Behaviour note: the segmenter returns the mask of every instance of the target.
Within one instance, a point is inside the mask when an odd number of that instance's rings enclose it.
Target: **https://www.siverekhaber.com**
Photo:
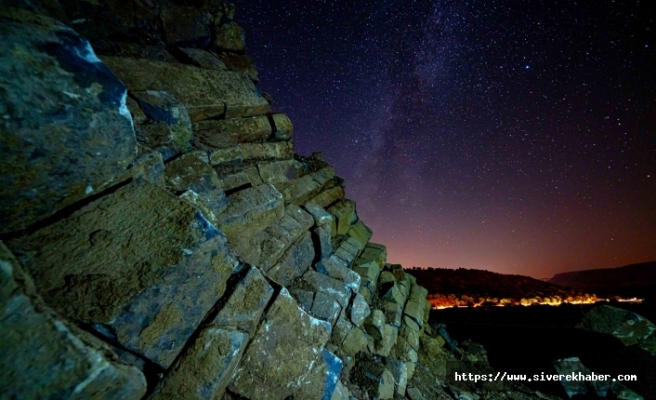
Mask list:
[[[457,382],[484,382],[507,381],[530,382],[546,382],[550,381],[559,382],[563,381],[580,382],[591,382],[595,381],[608,382],[628,382],[637,381],[637,375],[616,375],[575,372],[571,372],[566,374],[535,374],[531,375],[523,374],[512,374],[498,372],[495,374],[478,374],[467,372],[454,372],[453,380]]]

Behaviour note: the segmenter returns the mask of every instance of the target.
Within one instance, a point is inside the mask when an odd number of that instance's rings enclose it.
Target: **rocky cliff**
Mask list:
[[[19,0],[5,4],[0,12],[0,150],[2,157],[0,176],[0,334],[1,398],[156,399],[316,399],[463,398],[480,387],[445,385],[446,361],[466,360],[485,361],[483,349],[445,348],[444,329],[434,333],[428,323],[427,291],[399,266],[387,264],[385,246],[369,242],[372,232],[358,216],[355,202],[345,198],[344,182],[318,153],[308,158],[294,154],[292,123],[286,115],[272,111],[270,97],[257,91],[257,71],[245,53],[244,32],[234,21],[235,7],[220,0],[186,2],[137,0],[133,2],[49,0],[33,2]],[[500,384],[484,390],[485,398],[538,398],[528,389]]]

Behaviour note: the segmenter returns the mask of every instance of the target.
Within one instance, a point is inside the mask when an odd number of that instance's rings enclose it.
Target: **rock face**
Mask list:
[[[72,30],[52,20],[22,11],[8,12],[4,10],[0,15],[0,90],[3,94],[0,111],[3,116],[0,120],[2,159],[0,170],[0,234],[23,229],[65,207],[105,188],[118,175],[125,170],[137,153],[136,140],[132,124],[132,118],[126,106],[127,90],[120,80],[100,61],[87,41]]]
[[[8,249],[0,241],[0,317],[3,321],[0,327],[0,333],[3,339],[0,343],[0,353],[4,371],[0,378],[3,396],[10,398],[86,398],[139,399],[145,394],[146,382],[143,375],[137,370],[118,361],[108,348],[88,334],[67,323],[45,306],[35,293],[30,279]]]
[[[190,205],[159,188],[143,181],[137,180],[83,207],[68,218],[32,234],[11,242],[14,250],[22,254],[26,268],[34,276],[36,285],[47,301],[69,319],[91,325],[123,346],[148,358],[164,367],[168,367],[201,320],[222,294],[237,262],[228,255],[226,238]],[[71,259],[70,254],[79,255]]]
[[[257,72],[245,53],[245,34],[234,19],[234,6],[221,0],[192,2],[106,0],[101,2],[17,2],[32,11],[13,8],[0,11],[0,90],[3,96],[0,138],[0,237],[6,245],[0,244],[0,356],[0,393],[11,398],[140,399],[148,392],[148,399],[346,399],[439,398],[445,380],[435,378],[445,365],[419,361],[427,350],[439,362],[455,359],[460,348],[444,349],[442,335],[429,327],[427,293],[400,265],[387,263],[386,247],[369,242],[373,233],[358,216],[356,202],[345,198],[344,183],[318,153],[308,158],[293,153],[293,126],[286,114],[272,113],[269,101],[256,89]],[[74,24],[85,39],[66,26],[34,10]]]

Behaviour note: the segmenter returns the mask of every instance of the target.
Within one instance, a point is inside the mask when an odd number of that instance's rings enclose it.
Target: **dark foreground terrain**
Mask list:
[[[638,347],[626,347],[617,339],[609,335],[577,329],[574,327],[593,306],[563,305],[558,307],[546,306],[515,307],[465,308],[438,310],[431,311],[431,321],[445,323],[451,336],[460,343],[467,338],[481,343],[487,351],[491,365],[498,371],[514,374],[552,374],[556,372],[551,363],[555,360],[570,357],[579,357],[584,365],[596,374],[637,374],[637,382],[627,382],[626,386],[643,396],[645,400],[656,399],[656,358]],[[656,321],[656,306],[651,298],[640,304],[613,303],[614,306],[637,312],[652,321]],[[550,394],[568,398],[560,383],[554,382],[524,382],[529,388]],[[587,397],[574,397],[581,400]],[[588,399],[597,399],[595,395]]]

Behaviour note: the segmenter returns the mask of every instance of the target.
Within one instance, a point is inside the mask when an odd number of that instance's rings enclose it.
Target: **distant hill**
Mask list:
[[[496,304],[557,303],[564,301],[586,301],[591,297],[586,295],[584,290],[576,289],[570,289],[526,276],[501,274],[484,270],[464,269],[426,269],[412,268],[405,271],[417,278],[417,282],[429,290],[429,299],[435,306],[439,303],[465,305],[470,302],[475,304],[484,302]]]
[[[549,283],[572,288],[599,293],[609,294],[644,296],[652,297],[656,291],[656,261],[629,265],[621,267],[578,271],[556,274],[548,281]]]

